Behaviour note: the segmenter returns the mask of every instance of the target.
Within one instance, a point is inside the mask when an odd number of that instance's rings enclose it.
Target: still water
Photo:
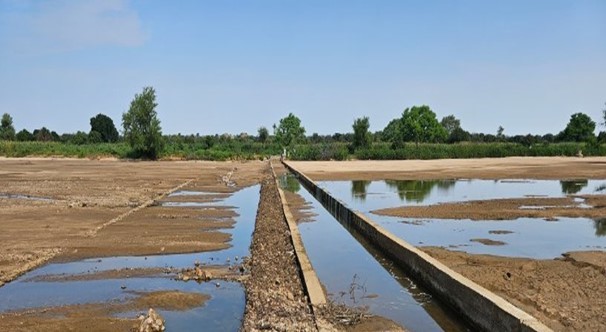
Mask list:
[[[442,203],[509,198],[542,197],[563,197],[570,195],[603,194],[606,180],[576,180],[568,181],[546,180],[418,180],[402,181],[386,180],[384,181],[325,181],[317,183],[353,209],[364,213],[390,231],[413,245],[424,246],[443,246],[472,253],[548,259],[560,256],[564,252],[578,250],[606,250],[606,218],[595,219],[579,218],[558,218],[554,221],[532,218],[520,218],[516,220],[497,220],[475,221],[466,219],[458,220],[427,218],[403,218],[383,216],[369,213],[371,211],[384,208],[417,205],[430,205]],[[486,239],[497,241],[499,245],[487,245],[471,240]]]
[[[185,311],[156,310],[166,319],[167,331],[183,331],[203,329],[207,331],[239,331],[244,311],[245,299],[244,288],[238,283],[218,280],[202,283],[176,281],[163,274],[144,277],[78,281],[45,281],[39,277],[54,276],[86,275],[102,271],[129,268],[151,268],[155,267],[190,268],[196,260],[209,265],[226,265],[229,258],[248,256],[259,198],[259,185],[240,190],[220,202],[207,203],[212,206],[233,207],[238,214],[233,228],[222,230],[231,235],[230,248],[218,251],[189,254],[161,255],[141,257],[131,256],[88,259],[76,262],[56,264],[49,264],[25,274],[16,280],[0,288],[0,312],[55,306],[90,303],[102,303],[110,301],[125,301],[132,297],[133,292],[148,292],[166,290],[174,290],[207,294],[211,297],[204,306]],[[137,312],[117,314],[122,317],[137,317]],[[197,193],[179,192],[175,196],[191,196]],[[182,206],[190,206],[190,202],[184,202]],[[179,209],[179,204],[173,208]]]
[[[353,306],[366,306],[370,312],[390,319],[412,331],[463,331],[468,330],[457,316],[409,279],[403,271],[370,245],[353,230],[347,230],[314,199],[306,190],[301,188],[295,177],[287,176],[280,179],[281,186],[287,190],[296,192],[311,204],[311,211],[316,215],[311,222],[300,223],[298,227],[308,256],[322,284],[333,301]]]

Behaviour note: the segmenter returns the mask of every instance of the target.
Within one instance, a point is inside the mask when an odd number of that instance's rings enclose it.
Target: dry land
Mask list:
[[[463,275],[503,297],[541,320],[556,331],[606,331],[606,301],[603,296],[606,292],[606,253],[602,251],[563,253],[563,258],[552,260],[538,260],[480,255],[449,251],[444,248],[422,248],[428,253]],[[426,179],[567,179],[606,179],[606,158],[515,158],[498,159],[403,161],[298,162],[290,162],[293,166],[315,180],[377,180],[392,179],[403,180]],[[376,211],[382,214],[411,217],[458,218],[479,220],[494,219],[513,219],[521,217],[553,218],[559,216],[596,218],[603,217],[606,198],[602,195],[581,196],[594,208],[584,209],[576,207],[572,197],[559,199],[545,198],[531,198],[482,201],[425,206],[401,207]],[[543,206],[548,208],[520,209],[521,206]]]

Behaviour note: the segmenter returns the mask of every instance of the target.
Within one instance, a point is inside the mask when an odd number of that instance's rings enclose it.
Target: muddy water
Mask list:
[[[352,230],[347,230],[336,220],[305,190],[283,177],[280,184],[288,190],[295,191],[311,204],[312,212],[316,214],[312,222],[299,223],[299,228],[307,253],[316,272],[331,299],[336,302],[354,306],[368,307],[370,312],[390,319],[412,331],[466,331],[465,327],[458,318],[407,277],[405,273],[379,252],[374,249]]]
[[[578,250],[606,250],[606,220],[595,220],[584,218],[558,218],[554,221],[532,218],[520,218],[516,220],[492,220],[482,221],[439,219],[426,218],[422,219],[389,217],[371,214],[371,210],[407,205],[427,205],[443,203],[506,198],[545,197],[563,197],[567,195],[604,194],[603,188],[606,180],[583,180],[565,181],[543,180],[446,180],[424,181],[387,181],[328,181],[318,183],[352,208],[368,215],[391,232],[414,245],[425,246],[443,246],[452,249],[475,253],[534,258],[552,258],[560,256],[564,252]],[[488,239],[494,241],[491,246],[475,240]],[[578,207],[587,209],[582,200],[577,200]]]
[[[235,257],[241,258],[248,255],[259,198],[259,185],[240,190],[219,203],[213,202],[212,206],[238,207],[234,210],[238,213],[233,228],[224,230],[232,236],[231,247],[220,251],[189,254],[165,255],[141,257],[113,257],[58,264],[50,264],[25,274],[17,280],[0,288],[0,312],[15,311],[25,309],[88,303],[103,303],[111,301],[125,301],[133,297],[133,292],[148,292],[164,290],[174,290],[207,294],[211,297],[204,306],[185,311],[156,310],[167,320],[166,326],[168,331],[193,330],[203,327],[205,331],[239,331],[244,310],[245,301],[244,288],[238,283],[218,280],[202,283],[175,281],[169,275],[162,274],[140,277],[83,281],[45,281],[44,276],[85,276],[93,273],[115,269],[155,267],[190,268],[196,260],[209,265],[223,265],[235,262]],[[122,317],[136,317],[139,312],[127,312],[116,315]]]

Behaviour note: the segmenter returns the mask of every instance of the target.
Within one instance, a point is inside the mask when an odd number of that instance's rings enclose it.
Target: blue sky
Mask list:
[[[0,113],[8,112],[13,116],[16,129],[47,127],[60,133],[90,130],[89,119],[99,113],[107,114],[120,127],[122,113],[128,109],[131,99],[147,85],[156,88],[159,113],[164,133],[256,133],[258,126],[270,127],[291,111],[300,117],[308,133],[330,134],[350,131],[354,118],[369,115],[372,131],[380,130],[407,107],[428,103],[440,118],[452,113],[461,120],[463,128],[473,132],[495,133],[500,124],[508,135],[556,133],[564,128],[572,113],[584,112],[600,123],[606,97],[606,1],[561,0],[505,1],[415,1],[259,0],[255,1],[71,0],[38,1],[22,0],[0,0]]]

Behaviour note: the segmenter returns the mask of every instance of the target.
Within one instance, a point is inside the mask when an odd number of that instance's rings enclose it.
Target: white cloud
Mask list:
[[[33,2],[17,8],[1,17],[2,28],[7,30],[0,43],[5,43],[14,51],[18,53],[38,53],[71,51],[101,46],[119,46],[132,47],[142,45],[147,39],[137,12],[130,8],[127,0],[53,0],[49,1]]]

